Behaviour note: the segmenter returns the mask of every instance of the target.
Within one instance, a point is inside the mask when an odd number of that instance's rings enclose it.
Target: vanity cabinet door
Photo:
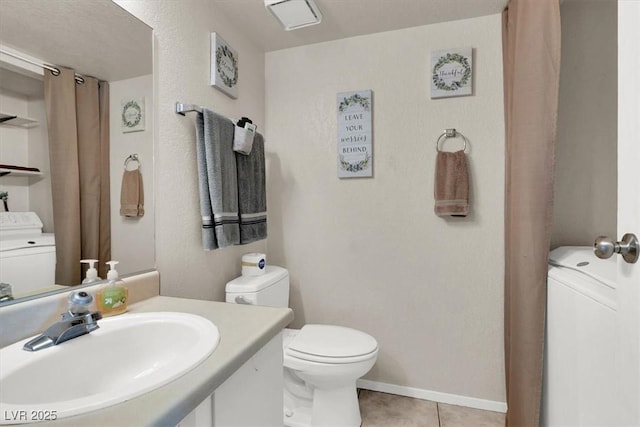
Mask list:
[[[176,427],[209,427],[213,426],[213,394],[199,404],[199,406],[186,416]]]
[[[270,427],[283,427],[283,365],[282,332],[269,342],[218,388],[213,395],[213,409],[214,427],[225,427],[240,426],[247,427],[259,426]]]
[[[282,332],[276,336],[242,366],[194,410],[179,423],[177,427],[253,427],[257,426],[266,427],[283,427],[283,365]]]

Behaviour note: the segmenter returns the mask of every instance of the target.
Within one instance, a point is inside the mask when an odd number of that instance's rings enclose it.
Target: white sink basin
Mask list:
[[[23,351],[22,347],[26,340],[14,344],[0,350],[0,424],[16,424],[57,419],[88,412],[119,403],[159,387],[179,377],[199,364],[213,352],[219,343],[220,336],[217,327],[205,318],[185,313],[167,312],[126,314],[98,321],[100,328],[88,334],[49,348],[34,352]]]

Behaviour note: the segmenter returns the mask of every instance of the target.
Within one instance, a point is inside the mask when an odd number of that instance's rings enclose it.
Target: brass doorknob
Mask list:
[[[628,263],[635,263],[640,258],[640,246],[637,238],[633,233],[628,233],[623,236],[622,241],[616,242],[611,238],[604,236],[599,236],[594,243],[594,252],[596,256],[602,259],[606,259],[611,257],[615,253],[621,254],[624,260]]]

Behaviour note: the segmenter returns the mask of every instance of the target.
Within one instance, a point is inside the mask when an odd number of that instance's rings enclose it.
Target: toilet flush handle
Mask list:
[[[253,305],[253,303],[245,298],[244,296],[238,296],[235,298],[235,302],[238,304],[242,304]]]
[[[640,253],[640,245],[637,238],[634,234],[629,233],[625,234],[620,242],[616,242],[609,238],[604,236],[601,236],[596,239],[594,243],[594,252],[597,257],[604,259],[611,257],[615,253],[621,254],[624,260],[628,263],[634,263],[639,259]]]

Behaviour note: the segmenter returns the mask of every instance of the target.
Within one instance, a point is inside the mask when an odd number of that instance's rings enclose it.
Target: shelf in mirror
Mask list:
[[[0,177],[8,176],[17,177],[40,177],[44,174],[37,168],[30,167],[11,165],[5,165],[1,164],[0,167]]]
[[[37,126],[38,123],[37,120],[25,117],[22,117],[15,115],[3,113],[0,113],[0,125],[5,126],[9,126],[25,128],[31,128]]]

